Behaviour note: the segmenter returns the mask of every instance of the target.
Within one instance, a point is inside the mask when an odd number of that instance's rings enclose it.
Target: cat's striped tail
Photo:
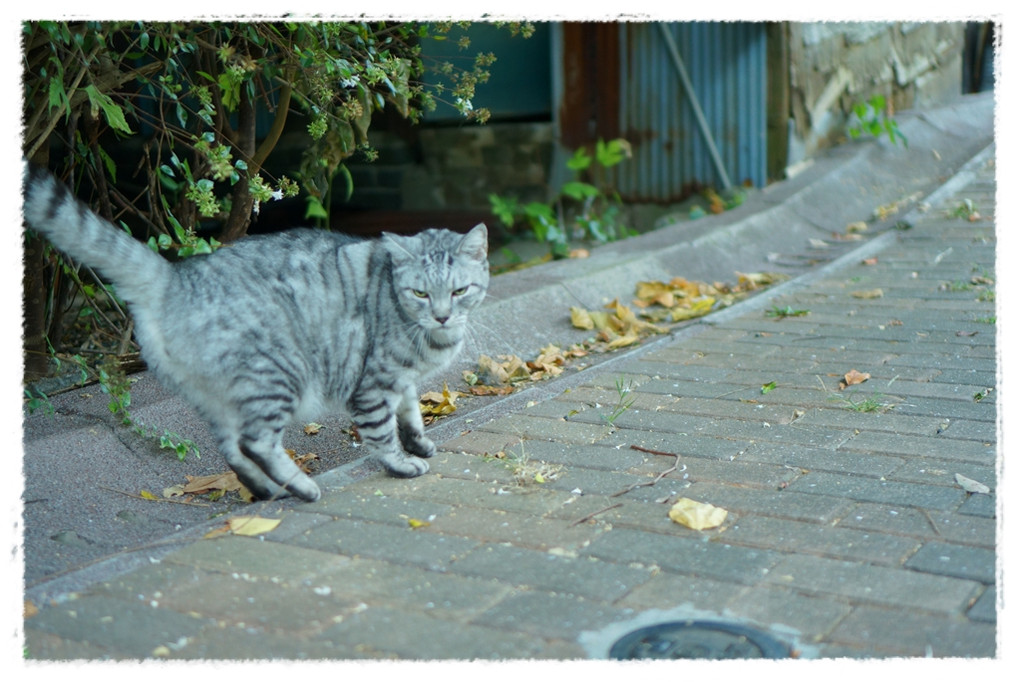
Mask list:
[[[169,276],[170,263],[119,227],[100,217],[73,196],[69,188],[47,171],[24,163],[24,216],[28,225],[44,235],[61,251],[84,264],[97,269],[116,285],[118,295],[130,302],[140,301],[159,293]]]

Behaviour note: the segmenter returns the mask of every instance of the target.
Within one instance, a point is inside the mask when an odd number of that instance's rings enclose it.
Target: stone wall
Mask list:
[[[514,196],[523,201],[547,200],[549,190],[549,172],[553,146],[552,123],[499,123],[443,127],[422,127],[416,130],[413,141],[379,131],[372,130],[372,141],[379,153],[377,160],[371,163],[349,163],[355,189],[350,203],[352,207],[413,211],[448,210],[490,210],[489,193]]]
[[[924,109],[945,103],[961,94],[964,24],[947,22],[827,22],[827,23],[789,23],[789,41],[791,123],[788,165],[792,165],[846,138],[848,115],[855,103],[865,101],[875,94],[884,95],[894,111],[911,108]]]

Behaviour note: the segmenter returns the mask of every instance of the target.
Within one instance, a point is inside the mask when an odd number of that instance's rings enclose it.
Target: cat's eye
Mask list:
[[[467,293],[468,289],[468,287],[462,287],[457,289],[452,292],[454,296],[461,296]]]
[[[424,291],[412,289],[412,292],[415,297],[422,298],[428,298],[428,293]]]

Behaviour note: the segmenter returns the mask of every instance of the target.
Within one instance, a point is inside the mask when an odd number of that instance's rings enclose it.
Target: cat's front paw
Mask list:
[[[400,459],[394,458],[381,461],[383,465],[391,475],[402,478],[413,478],[424,474],[429,471],[429,463],[417,457],[408,457],[401,454]]]
[[[407,452],[420,458],[431,458],[436,454],[437,449],[434,443],[428,438],[423,435],[418,437],[408,439],[408,441],[403,444]]]

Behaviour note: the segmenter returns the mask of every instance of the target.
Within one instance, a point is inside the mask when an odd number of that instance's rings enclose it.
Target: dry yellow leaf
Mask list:
[[[282,519],[271,519],[255,516],[240,516],[238,517],[233,517],[227,520],[227,529],[237,535],[250,536],[255,536],[267,533],[275,529],[280,523]]]
[[[408,518],[408,524],[411,528],[415,529],[429,526],[431,522],[421,520],[414,518]]]
[[[695,530],[700,530],[718,527],[724,522],[728,514],[727,510],[705,503],[698,502],[688,498],[680,498],[669,510],[669,518],[679,524]]]
[[[139,496],[147,500],[155,500],[160,499],[156,495],[147,490],[140,490]]]
[[[595,327],[594,321],[588,311],[582,308],[575,306],[570,307],[571,324],[576,328],[587,330],[593,330]]]
[[[881,288],[875,288],[877,289],[855,291],[851,293],[852,296],[859,299],[874,299],[883,297],[884,293]]]

